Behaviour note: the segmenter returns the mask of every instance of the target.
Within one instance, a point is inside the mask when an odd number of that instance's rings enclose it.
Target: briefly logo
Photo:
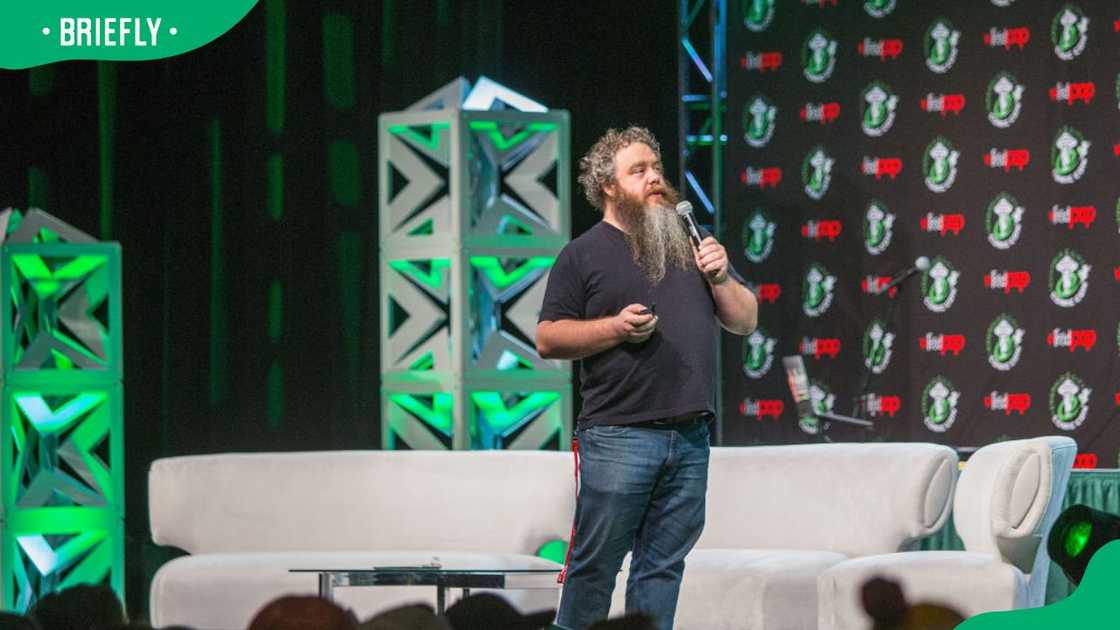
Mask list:
[[[1049,89],[1049,97],[1052,102],[1064,102],[1068,105],[1072,105],[1079,101],[1087,105],[1091,103],[1095,95],[1095,82],[1059,82]]]
[[[957,406],[961,395],[946,378],[938,376],[929,382],[923,391],[921,407],[925,425],[933,432],[946,432],[954,423],[958,413]]]
[[[747,377],[754,379],[758,379],[766,375],[772,367],[774,359],[774,349],[777,343],[775,338],[769,336],[764,329],[758,328],[747,337],[743,346],[743,370]]]
[[[893,352],[893,345],[896,335],[888,330],[880,320],[876,319],[871,322],[864,334],[862,347],[864,358],[864,365],[875,374],[882,374],[889,366]]]
[[[748,165],[740,175],[740,180],[743,185],[750,186],[757,186],[761,189],[768,187],[776,188],[780,183],[782,179],[782,169],[779,167],[767,167],[755,168]]]
[[[863,7],[866,13],[873,18],[882,18],[891,13],[895,8],[896,4],[896,0],[864,0]]]
[[[965,225],[966,219],[963,213],[942,214],[938,213],[926,213],[919,221],[920,231],[930,233],[937,233],[942,237],[951,232],[954,236],[958,236]]]
[[[843,225],[841,221],[833,219],[826,219],[822,220],[811,220],[801,226],[801,233],[803,237],[811,240],[818,241],[826,239],[830,242],[835,242],[843,230]]]
[[[893,226],[896,216],[889,212],[888,206],[874,199],[867,208],[863,225],[863,232],[865,249],[871,255],[878,255],[884,252],[890,245],[893,235]]]
[[[862,406],[868,417],[876,418],[884,414],[893,418],[901,408],[902,404],[901,396],[893,395],[880,395],[872,393],[867,395],[863,402]]]
[[[1005,416],[1009,416],[1013,412],[1017,412],[1021,417],[1028,411],[1032,403],[1032,399],[1029,393],[1025,392],[1004,392],[992,391],[984,397],[984,407],[993,411],[1003,411]]]
[[[837,278],[829,274],[825,268],[818,264],[813,263],[806,273],[803,284],[803,312],[810,317],[817,317],[825,313],[832,304]]]
[[[1097,341],[1097,333],[1095,329],[1066,329],[1054,328],[1048,333],[1046,341],[1049,346],[1055,348],[1067,348],[1071,353],[1080,348],[1087,352],[1092,350]]]
[[[746,52],[740,59],[740,67],[745,70],[750,71],[756,71],[764,72],[779,69],[783,62],[783,54],[779,51],[765,51],[761,52]]]
[[[1054,205],[1048,213],[1047,217],[1050,223],[1056,226],[1065,225],[1068,229],[1072,230],[1076,225],[1080,225],[1086,229],[1090,228],[1097,215],[1097,211],[1095,206],[1062,206]]]
[[[939,112],[942,117],[951,112],[955,115],[959,115],[967,102],[964,93],[939,94],[929,93],[920,100],[920,108],[926,112]]]
[[[1054,141],[1051,152],[1052,174],[1055,181],[1062,184],[1069,184],[1078,181],[1087,168],[1089,148],[1091,144],[1082,134],[1072,127],[1067,126],[1060,129]]]
[[[942,137],[936,137],[927,147],[923,156],[923,168],[925,184],[933,192],[941,193],[951,189],[957,175],[957,166],[960,154],[948,140]]]
[[[966,344],[966,337],[962,334],[935,334],[928,331],[923,337],[919,338],[919,348],[926,352],[936,352],[943,356],[950,353],[955,357],[960,355]]]
[[[1049,400],[1052,421],[1059,429],[1070,431],[1080,426],[1086,420],[1089,410],[1089,404],[1092,391],[1077,375],[1067,372],[1059,377],[1050,389]]]
[[[773,304],[777,302],[782,292],[781,285],[777,283],[761,283],[756,285],[752,284],[748,284],[748,289],[757,296],[758,300],[762,303],[766,303]]]
[[[802,47],[802,65],[805,78],[814,83],[821,83],[830,78],[835,68],[837,47],[837,42],[825,31],[821,29],[815,29],[807,37]]]
[[[924,38],[926,65],[932,71],[939,74],[944,73],[951,69],[957,59],[960,34],[946,18],[937,18],[928,29]]]
[[[822,124],[827,124],[832,122],[837,119],[841,111],[841,105],[837,102],[812,103],[808,102],[800,110],[800,117],[803,122],[819,122]]]
[[[946,312],[953,304],[957,295],[957,286],[960,275],[945,258],[937,257],[929,269],[923,274],[922,279],[923,302],[927,309],[936,313]]]
[[[825,356],[835,360],[841,349],[841,340],[838,338],[821,338],[803,337],[799,345],[799,353],[803,355],[812,355],[815,359],[819,359]]]
[[[744,138],[751,147],[760,148],[768,144],[775,130],[777,108],[767,99],[761,95],[757,95],[745,106],[743,116]]]
[[[1080,303],[1086,294],[1089,284],[1089,275],[1092,267],[1075,251],[1066,248],[1052,259],[1049,276],[1051,300],[1057,305],[1068,308],[1073,307]]]
[[[877,180],[881,179],[884,175],[889,176],[893,181],[901,171],[903,167],[903,162],[901,158],[895,157],[872,157],[864,156],[861,162],[861,172],[865,175],[873,175]]]
[[[891,129],[895,118],[898,98],[885,83],[876,81],[868,85],[862,92],[861,115],[861,128],[866,135],[873,137],[881,136]]]
[[[749,417],[753,417],[761,421],[769,417],[775,420],[779,419],[784,409],[784,402],[780,399],[760,399],[758,400],[749,398],[744,400],[740,403],[739,410],[742,415]]]
[[[997,47],[1002,46],[1006,50],[1010,50],[1012,46],[1017,46],[1021,51],[1030,40],[1030,29],[1027,27],[1016,27],[1001,29],[993,27],[983,36],[984,44],[990,47]]]
[[[756,264],[764,262],[771,254],[774,244],[774,234],[776,230],[776,224],[760,209],[756,209],[744,225],[742,237],[744,248],[744,254],[748,261]]]
[[[991,148],[987,153],[983,155],[983,161],[986,166],[993,168],[1002,168],[1005,172],[1009,172],[1013,168],[1017,168],[1021,173],[1030,162],[1030,151],[1027,149],[1003,149]]]
[[[804,186],[804,190],[809,197],[815,200],[821,199],[827,192],[831,182],[831,172],[835,162],[825,151],[823,147],[818,146],[811,150],[804,160],[802,166],[802,178]]]
[[[989,82],[986,94],[986,105],[988,113],[988,118],[991,124],[999,128],[1006,128],[1012,125],[1018,119],[1021,112],[1024,86],[1018,82],[1013,75],[1002,71]]]
[[[1051,37],[1055,53],[1059,59],[1066,61],[1073,60],[1083,52],[1087,43],[1089,20],[1077,7],[1068,4],[1053,17],[1051,28]]]
[[[990,365],[1000,371],[1008,371],[1018,364],[1022,351],[1022,343],[1025,332],[1011,316],[1006,314],[1001,314],[992,321],[987,330],[986,339],[986,348]]]
[[[1015,245],[1020,237],[1024,208],[1020,206],[1015,198],[1006,193],[1001,193],[987,206],[986,219],[986,226],[989,243],[995,248],[1005,250]]]
[[[897,59],[903,50],[903,40],[898,38],[882,39],[872,39],[866,37],[857,44],[857,51],[860,56],[865,57],[877,57],[882,61],[889,59]]]
[[[1021,271],[1005,270],[1001,271],[993,269],[984,276],[984,283],[985,287],[997,290],[1001,288],[1006,295],[1015,289],[1020,295],[1030,285],[1031,279],[1031,274],[1027,271]]]
[[[744,12],[744,24],[751,32],[761,32],[767,29],[772,23],[775,13],[775,0],[744,0],[743,4]]]

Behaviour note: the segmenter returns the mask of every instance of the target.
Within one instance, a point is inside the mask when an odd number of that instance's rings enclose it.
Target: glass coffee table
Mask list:
[[[318,575],[318,595],[324,599],[333,600],[334,589],[338,587],[387,586],[436,586],[436,614],[443,614],[446,606],[447,589],[462,588],[464,598],[469,596],[471,589],[479,588],[496,589],[540,589],[559,588],[556,579],[560,569],[454,569],[426,566],[410,567],[375,567],[367,569],[290,569],[290,573],[313,573]]]

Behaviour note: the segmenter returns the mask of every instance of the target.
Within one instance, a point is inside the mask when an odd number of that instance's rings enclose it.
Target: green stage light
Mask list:
[[[1060,566],[1065,574],[1072,583],[1079,584],[1092,557],[1097,550],[1113,540],[1120,539],[1120,516],[1093,509],[1084,505],[1075,505],[1064,511],[1058,518],[1051,530],[1048,540],[1048,549],[1051,559]]]

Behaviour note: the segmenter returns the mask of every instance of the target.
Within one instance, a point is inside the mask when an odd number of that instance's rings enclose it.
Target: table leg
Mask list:
[[[333,575],[328,572],[322,572],[319,574],[318,591],[319,597],[329,601],[333,601]]]
[[[444,615],[446,604],[446,586],[440,583],[437,587],[437,600],[436,611],[437,615]]]

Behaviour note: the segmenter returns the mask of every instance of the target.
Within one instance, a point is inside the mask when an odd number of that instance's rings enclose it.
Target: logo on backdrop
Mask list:
[[[835,242],[843,230],[843,225],[840,220],[832,219],[824,219],[820,220],[811,220],[801,226],[801,233],[804,238],[811,239],[815,241],[826,239],[830,242]]]
[[[1048,213],[1047,217],[1050,223],[1056,226],[1065,225],[1068,229],[1072,230],[1075,226],[1080,225],[1086,229],[1090,228],[1097,215],[1096,207],[1091,205],[1087,206],[1062,206],[1054,205]]]
[[[780,183],[782,179],[782,169],[779,167],[767,167],[755,168],[748,165],[740,175],[740,180],[743,185],[748,186],[758,186],[761,190],[768,186],[776,188]]]
[[[955,115],[959,115],[966,103],[966,99],[964,93],[939,94],[929,93],[920,100],[920,108],[926,112],[939,112],[942,117],[951,112]]]
[[[1055,138],[1051,151],[1052,173],[1054,179],[1057,183],[1068,184],[1076,182],[1084,173],[1087,166],[1089,149],[1091,144],[1082,134],[1072,127],[1066,126],[1061,128]]]
[[[857,45],[857,51],[860,56],[867,57],[878,57],[881,61],[885,61],[889,59],[897,59],[901,53],[904,45],[902,39],[895,38],[883,39],[872,39],[865,36]]]
[[[766,51],[762,52],[746,52],[740,59],[740,67],[745,70],[752,71],[756,70],[762,72],[779,69],[783,61],[783,54],[779,51]]]
[[[872,393],[867,395],[863,406],[864,410],[868,417],[875,418],[885,414],[886,415],[893,418],[901,408],[902,404],[902,398],[896,395],[881,395]]]
[[[920,231],[930,233],[937,233],[943,238],[948,232],[958,237],[966,222],[965,215],[961,213],[941,214],[943,213],[926,213],[919,221],[919,225]]]
[[[966,337],[962,334],[951,334],[927,332],[924,336],[919,338],[919,348],[926,352],[937,352],[941,357],[951,353],[955,357],[959,356],[966,344]]]
[[[759,379],[768,373],[772,366],[774,357],[774,349],[778,340],[769,336],[765,329],[758,328],[747,337],[743,346],[743,370],[747,377],[754,379]]]
[[[813,263],[807,271],[802,285],[803,305],[803,312],[809,317],[817,317],[825,313],[829,308],[833,300],[837,278],[829,273],[823,266]]]
[[[988,118],[991,124],[999,128],[1006,128],[1012,125],[1020,116],[1022,104],[1022,96],[1025,88],[1022,84],[1018,83],[1014,76],[1005,72],[1000,72],[989,82],[986,94],[986,105],[988,113]]]
[[[744,224],[742,237],[745,257],[749,261],[756,264],[764,262],[771,254],[774,244],[774,234],[776,230],[776,224],[760,209],[756,209]]]
[[[864,0],[863,7],[867,14],[874,18],[881,18],[891,13],[895,8],[896,4],[896,0]]]
[[[948,310],[954,303],[957,293],[957,286],[960,274],[952,266],[949,261],[941,257],[936,257],[929,269],[923,274],[922,279],[923,302],[927,309],[936,313],[942,313]]]
[[[1026,392],[1003,392],[993,391],[984,397],[984,405],[987,409],[995,411],[1002,410],[1005,416],[1009,416],[1014,411],[1023,416],[1030,408],[1032,401],[1030,394]]]
[[[889,212],[889,207],[877,200],[872,200],[867,208],[863,225],[863,232],[865,249],[871,255],[880,255],[890,246],[893,234],[893,226],[896,216]],[[1120,201],[1118,201],[1118,221],[1120,221]]]
[[[744,24],[751,32],[760,32],[766,30],[771,24],[775,14],[775,0],[743,0],[744,18]]]
[[[928,145],[923,156],[923,171],[925,175],[925,185],[933,192],[941,193],[949,190],[955,181],[957,173],[957,165],[959,158],[959,153],[947,139],[939,136]]]
[[[1030,284],[1031,280],[1031,276],[1028,271],[1018,270],[1005,270],[1001,271],[993,269],[984,276],[984,283],[985,287],[995,290],[1002,289],[1005,295],[1010,294],[1012,290],[1016,290],[1020,295]]]
[[[998,371],[1008,371],[1016,366],[1021,356],[1022,350],[1022,343],[1025,332],[1011,316],[1005,313],[996,317],[988,327],[986,337],[986,348],[990,365]]]
[[[816,146],[805,158],[802,165],[802,178],[806,195],[815,200],[820,200],[827,192],[831,182],[831,173],[835,160],[829,156],[821,146]]]
[[[812,355],[814,359],[819,359],[825,356],[835,360],[841,349],[841,340],[838,338],[821,338],[803,337],[799,345],[799,353],[805,355]]]
[[[867,86],[862,92],[861,111],[861,126],[864,133],[872,137],[879,137],[889,131],[893,124],[898,101],[898,98],[885,83],[875,81]]]
[[[875,179],[879,180],[885,175],[889,176],[893,181],[901,171],[903,167],[903,160],[899,157],[874,157],[864,156],[861,161],[861,172],[865,175],[874,175]]]
[[[1002,168],[1005,172],[1009,172],[1013,168],[1017,168],[1021,173],[1030,161],[1030,151],[1027,149],[998,149],[993,146],[987,153],[983,155],[983,161],[986,166],[993,168]]]
[[[1046,340],[1048,346],[1055,348],[1067,348],[1071,353],[1080,348],[1088,352],[1094,347],[1097,341],[1097,333],[1095,329],[1066,329],[1054,328],[1048,334]]]
[[[993,48],[1002,46],[1006,50],[1010,50],[1012,46],[1017,46],[1021,51],[1030,40],[1030,29],[1027,27],[1016,27],[1000,29],[991,26],[988,32],[984,34],[983,39],[985,45]]]
[[[1095,82],[1058,82],[1048,92],[1051,102],[1063,102],[1071,106],[1079,101],[1087,105],[1091,104],[1091,102],[1095,95]]]
[[[1056,305],[1068,308],[1078,305],[1084,297],[1088,289],[1091,266],[1075,251],[1067,249],[1058,253],[1052,260],[1049,276],[1050,295],[1051,299]]]
[[[986,227],[989,244],[998,249],[1005,250],[1015,245],[1020,237],[1024,208],[1018,204],[1017,200],[1008,193],[1000,193],[988,204],[986,215]]]
[[[896,335],[888,330],[881,320],[875,319],[870,324],[864,334],[862,346],[865,367],[869,368],[874,374],[881,374],[886,370],[890,363],[893,351],[893,345]]]
[[[1055,53],[1061,60],[1068,61],[1074,59],[1083,52],[1087,43],[1089,20],[1080,9],[1068,3],[1053,18],[1051,26],[1051,37]]]
[[[743,114],[744,138],[749,145],[756,148],[765,146],[771,139],[775,129],[776,115],[777,111],[775,106],[762,95],[757,95],[745,106]]]
[[[838,102],[832,102],[816,103],[808,102],[800,109],[800,117],[803,122],[819,122],[822,124],[827,124],[833,122],[840,115],[841,107]]]
[[[946,432],[953,424],[957,416],[957,406],[960,396],[948,379],[938,376],[931,380],[926,386],[923,392],[921,408],[925,424],[932,432]]]
[[[944,73],[951,69],[957,59],[960,34],[946,18],[937,18],[927,30],[924,39],[925,58],[927,67],[932,71],[939,74]]]
[[[813,30],[807,37],[802,47],[802,65],[805,78],[814,83],[820,83],[826,81],[832,74],[835,67],[837,47],[837,42],[825,31],[819,28]]]
[[[1059,377],[1050,389],[1049,400],[1052,422],[1060,429],[1068,431],[1074,430],[1084,422],[1089,412],[1089,404],[1092,391],[1077,375],[1067,372]]]
[[[822,382],[815,379],[810,380],[809,395],[813,410],[816,414],[832,413],[836,397],[828,386]],[[808,418],[801,418],[799,422],[800,428],[805,432],[811,434],[816,434],[819,429],[815,416]]]

